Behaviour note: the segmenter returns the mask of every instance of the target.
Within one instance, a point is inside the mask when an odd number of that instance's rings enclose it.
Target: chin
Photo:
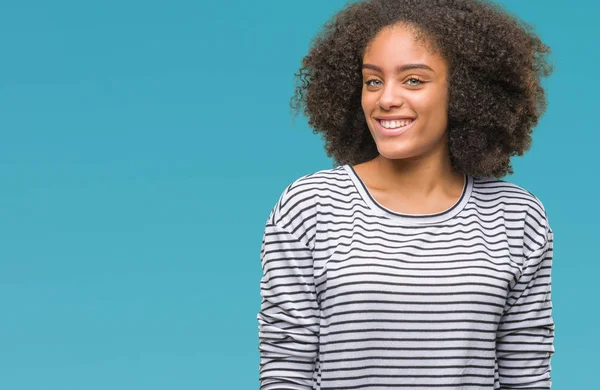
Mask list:
[[[383,157],[387,159],[394,160],[410,158],[415,157],[417,154],[414,148],[407,147],[407,145],[398,145],[395,147],[390,143],[384,146],[385,145],[378,144],[377,147],[379,154]]]

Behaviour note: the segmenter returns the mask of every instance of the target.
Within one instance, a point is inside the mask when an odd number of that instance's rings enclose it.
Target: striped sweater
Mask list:
[[[462,195],[453,206],[440,213],[421,215],[397,213],[377,202],[350,164],[301,176],[286,187],[267,218],[260,254],[263,273],[260,286],[262,300],[258,320],[260,364],[259,378],[261,390],[392,389],[547,389],[551,388],[550,359],[554,352],[554,326],[551,297],[551,275],[553,236],[545,210],[540,200],[523,188],[502,180],[466,176]]]

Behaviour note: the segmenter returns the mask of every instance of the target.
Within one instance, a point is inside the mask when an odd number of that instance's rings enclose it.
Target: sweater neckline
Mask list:
[[[363,200],[368,206],[370,210],[379,215],[387,218],[393,220],[414,225],[431,224],[442,222],[452,218],[462,211],[470,199],[473,188],[473,177],[469,175],[465,175],[463,189],[461,195],[455,203],[447,209],[440,212],[428,214],[416,214],[400,213],[392,210],[382,205],[372,196],[367,187],[354,169],[350,164],[344,164],[343,167],[349,176],[358,192]]]

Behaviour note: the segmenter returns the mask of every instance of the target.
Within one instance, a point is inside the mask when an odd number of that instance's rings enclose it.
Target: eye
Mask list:
[[[370,79],[368,80],[367,80],[363,83],[368,87],[372,86],[374,85],[370,83],[374,81],[376,82],[379,82],[379,80],[375,79]]]
[[[408,78],[406,82],[407,82],[409,86],[418,86],[424,83],[424,81],[417,77],[412,77]],[[364,83],[367,87],[371,87],[374,86],[373,82],[378,82],[380,83],[382,81],[375,79],[369,79],[364,82]]]
[[[412,80],[418,82],[416,83],[409,83],[409,85],[414,86],[420,86],[418,85],[423,84],[423,80],[422,80],[418,78],[413,76],[408,79],[407,82]]]

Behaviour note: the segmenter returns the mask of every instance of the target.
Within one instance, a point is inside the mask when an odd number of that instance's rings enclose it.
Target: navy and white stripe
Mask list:
[[[394,212],[379,204],[349,164],[304,175],[293,181],[282,193],[267,219],[260,254],[263,271],[261,282],[262,303],[258,315],[261,389],[335,390],[366,389],[547,389],[551,387],[550,360],[554,350],[554,322],[552,317],[551,278],[553,235],[543,206],[538,198],[515,184],[491,178],[466,177],[462,197],[450,208],[438,214],[410,215]]]

